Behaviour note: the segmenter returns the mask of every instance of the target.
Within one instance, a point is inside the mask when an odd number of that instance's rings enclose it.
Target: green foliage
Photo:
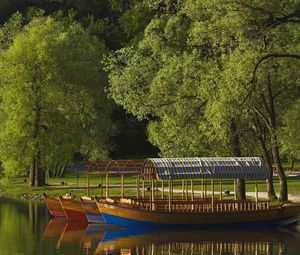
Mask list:
[[[0,49],[7,49],[10,45],[14,39],[17,34],[21,31],[22,27],[22,15],[19,13],[15,13],[15,14],[11,16],[9,20],[1,27],[0,28]]]
[[[300,102],[299,100],[284,114],[283,119],[283,126],[281,130],[280,131],[281,143],[282,149],[285,155],[295,158],[300,159],[300,128],[299,130],[300,122]]]
[[[121,27],[127,36],[130,41],[138,36],[141,37],[143,33],[145,28],[148,24],[153,16],[153,13],[146,5],[142,3],[137,3],[133,8],[128,10],[124,12],[122,16],[120,16],[119,20]]]
[[[160,14],[155,16],[145,30],[143,39],[134,47],[128,47],[120,50],[111,55],[106,66],[109,76],[109,92],[115,101],[137,117],[151,120],[148,130],[150,141],[161,149],[161,155],[172,156],[203,155],[228,155],[233,153],[231,146],[232,132],[231,127],[232,122],[236,123],[237,129],[244,155],[259,154],[257,143],[253,140],[252,123],[255,113],[254,109],[260,109],[263,116],[268,113],[261,98],[268,93],[266,83],[271,81],[274,94],[276,98],[275,105],[279,126],[287,105],[297,99],[299,61],[288,58],[284,59],[269,59],[263,62],[255,69],[256,64],[267,54],[299,53],[299,27],[288,20],[284,20],[288,14],[292,15],[298,9],[296,1],[271,1],[218,1],[197,1],[188,0],[184,1],[144,1]],[[163,11],[158,10],[165,7],[170,7]],[[285,17],[280,10],[286,12]]]
[[[111,128],[111,124],[108,118],[110,109],[104,94],[105,76],[101,68],[101,59],[106,50],[104,43],[87,33],[78,23],[74,22],[68,26],[49,17],[37,17],[24,27],[21,32],[16,34],[11,44],[8,48],[1,51],[0,68],[1,75],[0,80],[1,101],[0,110],[0,156],[7,174],[12,175],[25,170],[31,163],[38,150],[41,152],[41,166],[45,167],[54,162],[63,162],[71,160],[74,153],[82,149],[88,157],[94,157],[95,151],[100,158],[107,158],[107,141]]]

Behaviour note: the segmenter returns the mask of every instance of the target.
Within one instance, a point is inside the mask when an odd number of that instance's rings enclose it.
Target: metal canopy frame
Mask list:
[[[192,179],[235,179],[258,180],[266,180],[269,176],[269,170],[266,168],[262,159],[258,157],[210,157],[204,158],[196,157],[194,158],[150,158],[145,160],[142,170],[143,175],[148,178],[154,178],[159,180]]]

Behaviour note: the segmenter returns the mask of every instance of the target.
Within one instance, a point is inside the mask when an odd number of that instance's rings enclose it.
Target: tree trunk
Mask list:
[[[30,167],[29,180],[29,186],[33,187],[34,185],[35,187],[35,160],[33,159]]]
[[[64,164],[61,168],[59,175],[59,177],[63,177],[64,176],[64,172],[66,165],[66,163],[64,163]]]
[[[45,173],[42,168],[41,165],[41,152],[39,144],[40,129],[41,123],[41,113],[42,109],[41,102],[41,89],[37,81],[35,81],[34,86],[35,106],[35,116],[34,129],[33,138],[35,142],[35,153],[33,157],[33,163],[35,176],[34,177],[34,186],[41,186],[45,185]]]
[[[273,159],[277,170],[278,172],[280,183],[280,194],[279,199],[283,201],[289,200],[288,199],[287,180],[281,163],[279,150],[278,143],[276,125],[276,116],[275,105],[274,101],[276,96],[273,95],[270,76],[269,78],[268,76],[267,83],[267,99],[263,93],[261,93],[261,97],[267,114],[267,118],[260,110],[261,109],[256,109],[256,110],[265,122],[270,134]]]
[[[51,176],[52,177],[56,177],[58,174],[58,169],[59,165],[57,161],[54,166],[53,172]]]
[[[34,159],[35,165],[34,163],[35,180],[35,185],[33,186],[39,187],[45,185],[45,171],[43,171],[43,170],[40,163],[41,157],[41,153],[39,149],[34,157]]]
[[[271,137],[272,151],[274,161],[276,168],[278,172],[280,183],[280,194],[279,199],[282,201],[287,201],[288,199],[288,194],[287,181],[284,170],[281,163],[278,145],[277,138],[275,131],[272,131]]]
[[[266,141],[266,134],[265,125],[263,128],[261,123],[262,122],[260,122],[257,114],[255,114],[253,121],[254,121],[255,129],[253,131],[257,137],[258,140],[262,151],[264,160],[265,160],[266,166],[269,171],[269,176],[267,180],[267,186],[268,198],[271,200],[276,200],[277,198],[274,188],[273,181],[273,172],[272,161],[267,148]]]
[[[294,171],[294,167],[295,159],[293,155],[291,158],[291,171]]]
[[[237,200],[246,200],[246,195],[245,184],[245,180],[243,179],[237,179],[237,184],[236,182],[237,188],[236,186],[237,196]]]
[[[273,181],[273,171],[272,162],[266,147],[265,143],[260,141],[261,142],[261,146],[263,153],[263,157],[266,163],[266,166],[269,171],[269,177],[267,180],[267,186],[268,198],[271,200],[276,200],[277,198],[274,188]]]
[[[239,137],[237,130],[236,124],[234,119],[232,119],[230,124],[230,128],[231,140],[230,142],[232,147],[234,157],[241,157],[241,153]],[[237,195],[237,200],[246,200],[245,179],[237,179],[237,185],[236,189]]]

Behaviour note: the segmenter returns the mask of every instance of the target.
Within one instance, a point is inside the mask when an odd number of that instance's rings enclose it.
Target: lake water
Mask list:
[[[233,230],[227,229],[221,230],[183,231],[179,230],[170,232],[166,231],[159,231],[110,227],[103,225],[88,225],[81,223],[73,223],[60,220],[50,219],[46,206],[42,203],[34,201],[23,201],[4,198],[0,198],[0,255],[31,255],[35,254],[42,255],[68,254],[72,255],[83,254],[118,254],[127,255],[131,254],[150,255],[166,255],[175,254],[186,255],[207,254],[211,255],[230,254],[256,254],[254,255],[300,254],[300,233],[295,230]]]

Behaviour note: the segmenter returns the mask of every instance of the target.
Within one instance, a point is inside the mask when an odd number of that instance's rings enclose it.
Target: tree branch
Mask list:
[[[255,88],[255,84],[257,79],[256,76],[257,71],[260,65],[264,62],[272,59],[287,58],[300,59],[300,54],[288,54],[290,53],[282,54],[275,53],[271,54],[268,54],[262,57],[256,64],[254,68],[252,73],[252,77],[250,81],[247,85],[252,84],[252,85],[242,102],[242,103],[238,105],[242,106],[245,103]],[[278,92],[278,93],[274,95],[274,98],[280,94],[280,92]]]
[[[300,59],[300,54],[287,54],[289,53],[283,54],[279,54],[275,53],[273,54],[268,54],[262,57],[256,64],[253,70],[253,73],[252,78],[250,82],[256,82],[256,73],[260,65],[264,62],[272,59],[285,58],[289,58]]]
[[[254,111],[262,118],[269,130],[270,129],[271,131],[271,127],[268,120],[264,114],[256,107],[253,107]]]
[[[253,6],[247,3],[240,1],[225,1],[230,4],[230,3],[239,5],[243,7],[245,7],[249,9],[263,13],[269,16],[270,19],[274,19],[274,17],[273,13],[261,7],[257,6]]]
[[[230,0],[226,2],[230,4],[235,4],[249,9],[255,11],[259,12],[268,16],[267,24],[268,24],[265,30],[268,28],[272,27],[276,27],[283,24],[288,23],[300,23],[300,5],[299,3],[295,6],[293,11],[286,15],[282,14],[283,15],[279,17],[277,16],[276,18],[275,14],[268,10],[259,6],[254,6],[244,2],[236,0],[237,1],[230,1]]]

